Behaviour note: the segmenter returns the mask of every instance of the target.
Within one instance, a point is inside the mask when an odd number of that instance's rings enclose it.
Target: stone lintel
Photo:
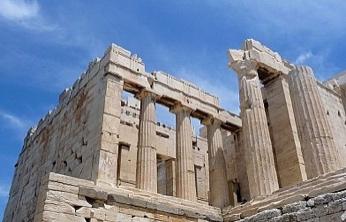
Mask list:
[[[241,128],[242,126],[242,122],[240,117],[239,116],[229,112],[225,110],[220,110],[218,115],[218,119],[222,121],[222,126],[227,129],[230,128],[230,129],[234,129],[236,130]]]

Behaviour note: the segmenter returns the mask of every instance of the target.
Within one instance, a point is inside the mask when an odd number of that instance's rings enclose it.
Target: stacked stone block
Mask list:
[[[346,221],[346,191],[342,191],[340,192],[323,194],[316,197],[311,198],[307,198],[303,201],[300,201],[285,205],[280,208],[265,210],[259,213],[244,219],[239,220],[225,219],[226,222],[236,221],[241,222],[297,222],[303,221],[310,222],[327,222],[332,221],[339,222]]]

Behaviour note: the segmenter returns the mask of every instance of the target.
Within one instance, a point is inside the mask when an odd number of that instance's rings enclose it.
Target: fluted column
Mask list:
[[[296,118],[298,128],[308,178],[312,178],[328,172],[334,171],[340,168],[341,165],[337,150],[332,133],[320,95],[318,91],[318,87],[312,69],[306,66],[296,66],[289,74],[289,83],[292,101],[293,101],[293,108]]]
[[[194,167],[193,158],[192,135],[192,127],[190,117],[191,110],[187,108],[180,105],[178,105],[172,110],[176,115],[176,195],[177,197],[193,201],[196,201],[196,189]]]
[[[256,63],[249,60],[245,60],[240,63],[233,65],[239,76],[240,98],[241,117],[243,126],[243,131],[245,154],[245,159],[249,184],[250,195],[252,199],[253,197],[267,195],[278,189],[278,183],[274,160],[273,152],[272,148],[264,105],[262,96],[260,83],[257,71]]]
[[[152,92],[142,91],[138,97],[140,98],[141,102],[140,114],[139,131],[137,162],[136,187],[150,192],[157,192],[157,160],[155,143],[156,133],[156,125],[155,102],[155,96]]]
[[[207,126],[208,153],[209,171],[209,187],[210,191],[209,200],[210,205],[221,208],[228,206],[230,204],[229,193],[226,171],[226,165],[224,156],[223,151],[223,144],[221,130],[221,122],[216,119],[209,119],[204,122]]]

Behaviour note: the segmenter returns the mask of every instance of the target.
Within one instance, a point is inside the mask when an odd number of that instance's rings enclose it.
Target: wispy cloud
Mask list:
[[[40,6],[36,0],[28,1],[30,0],[0,0],[0,16],[8,21],[21,26],[25,28],[37,31],[51,31],[56,29],[56,26],[48,23],[43,17],[40,12]]]
[[[37,2],[35,1],[30,2],[21,0],[2,0],[0,3],[0,15],[7,19],[15,21],[20,21],[26,19],[31,19],[37,17],[39,14],[39,6]]]
[[[312,52],[309,50],[303,52],[298,55],[294,61],[295,64],[303,64],[311,66],[314,71],[315,75],[318,79],[323,81],[324,80],[328,79],[328,76],[332,75],[340,71],[340,67],[339,67],[331,61],[330,62],[331,54],[330,49],[326,49],[316,52]]]
[[[9,187],[5,185],[1,185],[0,183],[0,198],[3,197],[7,197],[9,193]]]
[[[0,130],[3,129],[8,129],[13,130],[18,139],[22,140],[28,128],[32,125],[32,121],[26,120],[28,119],[21,118],[11,113],[4,111],[0,109]]]
[[[314,55],[309,51],[307,52],[305,52],[301,54],[296,58],[295,63],[296,64],[302,64],[304,63]]]

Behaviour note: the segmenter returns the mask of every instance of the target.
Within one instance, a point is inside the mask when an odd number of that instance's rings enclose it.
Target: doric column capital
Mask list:
[[[251,79],[259,75],[258,74],[257,70],[258,68],[258,64],[256,61],[250,60],[243,60],[241,61],[237,61],[232,63],[231,66],[237,73],[240,78],[244,76]]]
[[[142,89],[142,90],[138,92],[135,96],[136,98],[140,100],[145,97],[151,97],[155,102],[156,100],[159,96],[154,92],[150,90],[146,89]]]
[[[222,121],[212,116],[208,116],[208,117],[202,120],[202,124],[206,126],[214,125],[218,125],[216,126],[220,127],[222,123]]]
[[[175,114],[179,112],[183,111],[189,114],[191,114],[192,111],[194,111],[190,108],[185,106],[180,103],[175,104],[174,106],[170,108],[170,112],[175,113]]]

